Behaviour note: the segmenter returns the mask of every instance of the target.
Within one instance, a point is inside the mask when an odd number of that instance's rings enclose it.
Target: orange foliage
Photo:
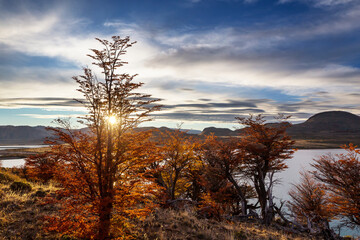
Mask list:
[[[221,216],[223,215],[224,211],[224,204],[222,203],[217,202],[215,199],[217,197],[213,196],[219,194],[217,193],[212,193],[207,192],[207,193],[202,194],[200,203],[198,207],[198,212],[202,215],[208,218],[214,218],[218,220],[221,220]]]
[[[198,183],[197,175],[200,171],[202,164],[198,155],[197,152],[201,144],[195,139],[185,135],[187,134],[179,129],[173,131],[167,131],[161,135],[161,139],[158,146],[159,161],[153,165],[153,175],[159,185],[162,186],[165,192],[165,200],[173,200],[179,198],[185,197],[190,188],[196,187]]]
[[[291,125],[286,121],[289,117],[280,116],[279,118],[280,122],[273,124],[267,124],[263,116],[259,115],[255,117],[251,116],[248,118],[237,118],[240,124],[245,125],[245,133],[241,140],[239,146],[246,154],[243,163],[243,173],[250,178],[254,185],[261,208],[261,214],[264,224],[270,224],[274,217],[274,213],[272,189],[276,180],[274,177],[276,173],[282,171],[287,168],[285,160],[291,158],[294,151],[292,147],[294,143],[286,133],[286,129]]]
[[[59,232],[82,238],[95,237],[98,233],[99,220],[102,205],[104,201],[101,196],[101,185],[97,167],[93,155],[95,152],[96,146],[90,135],[78,132],[73,133],[76,139],[71,145],[60,145],[56,156],[61,159],[55,172],[55,178],[61,185],[62,189],[57,192],[57,199],[51,199],[52,203],[58,205],[60,209],[58,214],[47,218],[49,223],[47,230]],[[113,190],[113,199],[107,199],[113,206],[111,222],[111,232],[113,236],[124,236],[131,233],[132,220],[137,219],[141,219],[147,215],[155,205],[154,200],[158,190],[156,186],[146,177],[147,173],[144,169],[155,160],[153,159],[150,151],[155,146],[148,140],[149,133],[128,133],[123,136],[122,145],[126,150],[122,155],[114,175]],[[62,134],[61,136],[65,138],[69,135]]]
[[[325,185],[329,193],[329,197],[332,204],[333,210],[334,213],[346,219],[347,224],[359,226],[360,224],[360,159],[359,161],[360,152],[354,145],[350,144],[351,145],[342,147],[348,152],[345,154],[340,154],[332,155],[330,154],[321,156],[315,160],[315,164],[312,165],[316,170],[313,175]]]
[[[321,229],[324,227],[324,223],[328,223],[334,216],[334,214],[332,210],[332,206],[329,201],[328,196],[325,189],[323,185],[316,181],[313,176],[306,172],[302,172],[301,175],[301,182],[295,186],[289,193],[291,200],[289,203],[289,207],[297,222],[315,229]]]
[[[101,70],[103,75],[103,79],[98,79],[89,68],[84,68],[84,74],[73,78],[79,85],[78,91],[83,94],[84,99],[79,101],[87,108],[88,114],[80,121],[88,127],[82,130],[72,130],[69,122],[64,120],[57,120],[61,125],[62,129],[52,129],[58,138],[54,143],[53,153],[57,156],[59,163],[55,173],[56,179],[62,186],[57,199],[52,199],[61,207],[58,216],[49,217],[48,229],[83,238],[107,239],[119,236],[126,237],[130,230],[132,219],[146,215],[151,210],[153,195],[157,190],[155,185],[148,179],[146,169],[157,158],[151,153],[155,146],[150,142],[148,133],[133,133],[133,129],[143,122],[149,120],[149,113],[160,108],[152,104],[158,100],[150,98],[150,95],[133,92],[144,84],[133,82],[135,75],[117,73],[117,69],[127,63],[120,59],[133,44],[128,37],[122,38],[114,36],[112,41],[97,39],[104,46],[102,50],[92,49],[93,55],[88,55]]]
[[[26,172],[29,178],[38,181],[45,183],[46,183],[54,177],[54,173],[57,167],[58,162],[59,160],[56,155],[53,154],[49,152],[48,153],[44,153],[38,154],[34,156],[31,156],[25,159],[25,166]]]
[[[216,202],[224,204],[224,208],[228,208],[228,211],[233,210],[233,212],[238,212],[240,207],[243,215],[247,214],[248,203],[247,203],[248,199],[253,197],[253,190],[243,178],[243,169],[244,151],[238,147],[239,143],[238,139],[228,139],[226,142],[220,141],[213,136],[207,138],[202,151],[203,160],[205,163],[205,174],[203,183],[207,191],[213,194],[210,194]]]

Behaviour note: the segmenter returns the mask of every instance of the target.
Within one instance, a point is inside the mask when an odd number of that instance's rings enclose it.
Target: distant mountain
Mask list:
[[[332,132],[333,133],[351,133],[360,131],[360,117],[351,113],[342,111],[327,111],[329,112],[324,112],[316,114],[303,123],[293,125],[289,130],[289,133],[294,134],[298,134],[304,131],[311,135],[315,135]]]
[[[47,137],[51,136],[51,133],[46,130],[46,127],[42,126],[31,127],[29,126],[0,126],[0,144],[7,144],[5,145],[13,144],[42,144],[46,138]]]
[[[209,135],[213,134],[215,136],[235,136],[237,135],[236,131],[233,131],[227,128],[221,128],[211,127],[207,127],[199,134],[202,135]]]
[[[181,131],[183,131],[189,134],[200,134],[203,132],[199,130],[189,129],[181,129]]]
[[[316,114],[303,123],[295,124],[288,128],[287,132],[296,142],[296,147],[303,148],[335,148],[341,145],[351,143],[360,146],[360,117],[351,113],[342,111],[330,111]],[[44,126],[31,127],[29,126],[0,126],[0,145],[19,144],[41,144],[47,137],[51,137],[51,132],[48,132]],[[189,130],[187,134],[203,138],[208,135],[213,134],[219,137],[239,136],[245,129],[232,130],[225,128],[207,127],[202,132]],[[152,127],[141,127],[136,130],[138,131],[155,130],[153,134],[153,139],[157,139],[163,133],[167,131],[173,131],[175,130],[165,127],[158,128]],[[270,123],[270,125],[276,125],[276,123]]]
[[[17,145],[22,144],[24,145],[43,144],[46,139],[52,137],[52,132],[46,130],[46,127],[42,126],[30,127],[32,126],[12,126],[9,125],[5,126],[0,126],[0,145]],[[161,134],[170,131],[176,131],[170,128],[164,127],[157,128],[153,127],[140,127],[135,130],[139,131],[158,130],[153,132],[153,139],[159,138]],[[201,131],[195,130],[190,130],[182,129],[182,131],[186,131],[186,135],[193,135],[198,136],[197,134],[201,133]],[[85,131],[87,128],[81,129]]]
[[[287,129],[287,133],[297,142],[295,147],[304,148],[334,148],[344,144],[353,143],[356,145],[360,146],[360,117],[351,113],[343,111],[329,111],[316,114],[303,123],[293,125]],[[233,131],[229,129],[209,127],[211,128],[205,128],[201,134],[206,135],[214,134],[216,136],[225,137],[241,135],[244,129],[240,129]],[[276,125],[276,123],[269,123],[272,125]]]
[[[289,128],[287,132],[295,140],[297,140],[299,147],[306,147],[306,145],[313,145],[317,147],[338,147],[342,145],[352,143],[359,146],[360,144],[360,117],[351,113],[342,111],[330,111],[316,114],[303,123],[296,124]]]

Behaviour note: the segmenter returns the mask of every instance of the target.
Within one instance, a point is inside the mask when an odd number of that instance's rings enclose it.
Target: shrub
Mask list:
[[[9,176],[9,174],[1,172],[0,173],[0,183],[7,183],[12,182],[15,180]]]
[[[32,197],[37,197],[41,198],[45,197],[47,193],[43,190],[40,190],[36,191],[33,195],[32,193]]]
[[[4,184],[8,184],[13,182],[16,181],[21,181],[21,178],[15,174],[6,170],[1,170],[0,168],[0,183]]]
[[[15,192],[30,192],[32,189],[31,185],[28,183],[16,181],[14,182],[10,185],[10,189]]]

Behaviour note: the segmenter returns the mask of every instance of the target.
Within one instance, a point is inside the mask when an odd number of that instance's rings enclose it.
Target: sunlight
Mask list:
[[[116,116],[110,115],[112,116],[109,116],[107,120],[108,120],[108,122],[112,125],[116,123],[117,121],[117,120]]]

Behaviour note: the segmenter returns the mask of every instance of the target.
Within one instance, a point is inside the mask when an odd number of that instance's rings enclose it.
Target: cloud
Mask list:
[[[335,77],[327,78],[326,71],[331,72],[332,65],[327,69],[327,64],[318,66],[312,62],[312,66],[304,65],[307,59],[314,56],[313,52],[299,51],[292,43],[313,39],[320,35],[335,34],[342,32],[348,32],[359,27],[360,23],[354,20],[360,16],[360,8],[354,8],[343,14],[334,14],[322,21],[310,22],[314,25],[309,28],[310,21],[295,26],[291,25],[280,28],[267,26],[264,28],[244,29],[232,27],[219,27],[205,31],[167,32],[159,32],[153,35],[136,23],[128,23],[120,21],[108,21],[104,23],[105,27],[113,29],[122,34],[131,33],[140,43],[134,46],[125,57],[131,63],[123,69],[132,73],[139,73],[141,78],[153,83],[161,79],[168,79],[179,75],[183,81],[190,83],[195,80],[209,83],[226,83],[239,86],[257,86],[281,88],[290,88],[294,86],[305,87],[309,86],[314,87],[310,82],[316,82],[319,87],[326,82],[335,82]],[[64,24],[63,11],[53,11],[42,15],[25,15],[24,21],[28,23],[29,27],[20,32],[9,33],[7,37],[1,40],[6,45],[17,51],[21,51],[30,54],[57,57],[71,61],[78,65],[90,62],[85,53],[97,42],[92,40],[93,34],[101,37],[102,33],[91,33],[81,32],[73,34],[72,24]],[[8,16],[7,20],[0,28],[6,30],[7,26],[12,30],[17,23],[18,16]],[[353,68],[352,76],[338,73],[339,78],[344,76],[352,81],[358,76],[357,69]],[[285,43],[287,47],[285,54],[277,48]],[[20,45],[20,40],[27,36],[32,40]],[[78,20],[71,18],[66,18],[70,22],[85,24]],[[175,87],[164,84],[163,89]],[[352,68],[338,64],[338,68]],[[183,86],[181,90],[194,88]],[[305,69],[290,69],[305,66]],[[319,60],[327,57],[321,56]],[[289,80],[290,77],[297,80]]]
[[[240,108],[244,107],[249,108],[257,108],[256,104],[254,104],[254,102],[258,102],[258,100],[239,101],[233,100],[229,100],[226,102],[216,102],[201,104],[202,103],[190,104],[184,104],[170,105],[166,105],[162,108],[168,109],[179,108],[191,109],[192,108],[202,109],[217,108],[223,108],[221,109],[227,108],[231,108],[235,107]]]
[[[52,120],[60,118],[77,118],[82,117],[85,115],[77,114],[46,114],[48,115],[42,114],[18,114],[19,116],[32,117],[30,118],[41,119],[48,119]]]
[[[285,3],[299,1],[297,2],[302,2],[306,3],[311,4],[317,7],[324,7],[342,5],[356,2],[358,0],[279,0],[279,3]]]
[[[235,116],[238,116],[243,117],[248,116],[248,112],[243,115],[235,115],[232,113],[228,114],[224,113],[214,114],[203,114],[193,113],[185,111],[182,112],[175,112],[163,114],[153,114],[151,115],[155,117],[156,121],[158,118],[164,120],[176,120],[177,122],[188,121],[192,121],[207,122],[211,123],[213,122],[222,123],[226,122],[231,123],[237,122],[235,120]]]
[[[258,0],[244,0],[244,4],[245,3],[249,4],[258,2]]]
[[[73,62],[79,65],[90,62],[85,56],[89,48],[94,45],[93,40],[92,39],[96,36],[90,33],[86,34],[74,34],[71,28],[82,24],[80,20],[73,19],[65,16],[61,9],[56,9],[43,13],[37,14],[29,12],[3,14],[1,10],[0,25],[0,43],[15,51],[21,52],[33,56],[59,57],[67,61]]]
[[[40,108],[50,110],[58,110],[60,109],[70,111],[68,110],[75,111],[84,111],[82,104],[75,100],[70,98],[64,98],[56,97],[52,98],[50,97],[35,97],[29,98],[0,98],[0,108]]]
[[[93,37],[109,38],[111,33],[116,32],[123,36],[130,35],[139,42],[124,56],[130,64],[123,68],[123,72],[140,73],[136,80],[146,83],[141,90],[163,99],[164,111],[155,115],[158,120],[190,120],[208,122],[233,122],[235,116],[250,113],[265,113],[275,115],[279,112],[292,113],[297,121],[311,113],[333,109],[348,109],[358,114],[359,96],[355,93],[360,91],[360,69],[355,65],[350,65],[355,53],[359,48],[360,6],[346,7],[347,3],[352,5],[353,1],[338,1],[320,0],[317,6],[343,6],[337,10],[331,9],[314,17],[305,14],[301,16],[300,21],[288,21],[288,19],[274,19],[266,23],[245,26],[223,25],[207,28],[196,28],[190,25],[183,29],[149,29],[140,23],[108,19],[101,30],[86,31],[88,20],[74,17],[64,9],[56,8],[39,13],[27,11],[19,13],[0,11],[0,53],[6,49],[8,55],[23,54],[27,56],[42,56],[48,59],[59,59],[64,62],[69,63],[70,67],[62,68],[58,66],[44,67],[23,66],[19,67],[6,66],[0,67],[0,108],[38,107],[50,109],[63,107],[67,109],[73,109],[79,107],[71,98],[81,98],[71,77],[82,73],[80,66],[91,64],[87,54],[90,48],[99,47]],[[306,2],[316,5],[315,0]],[[347,39],[345,44],[339,45],[340,38],[342,43]]]

